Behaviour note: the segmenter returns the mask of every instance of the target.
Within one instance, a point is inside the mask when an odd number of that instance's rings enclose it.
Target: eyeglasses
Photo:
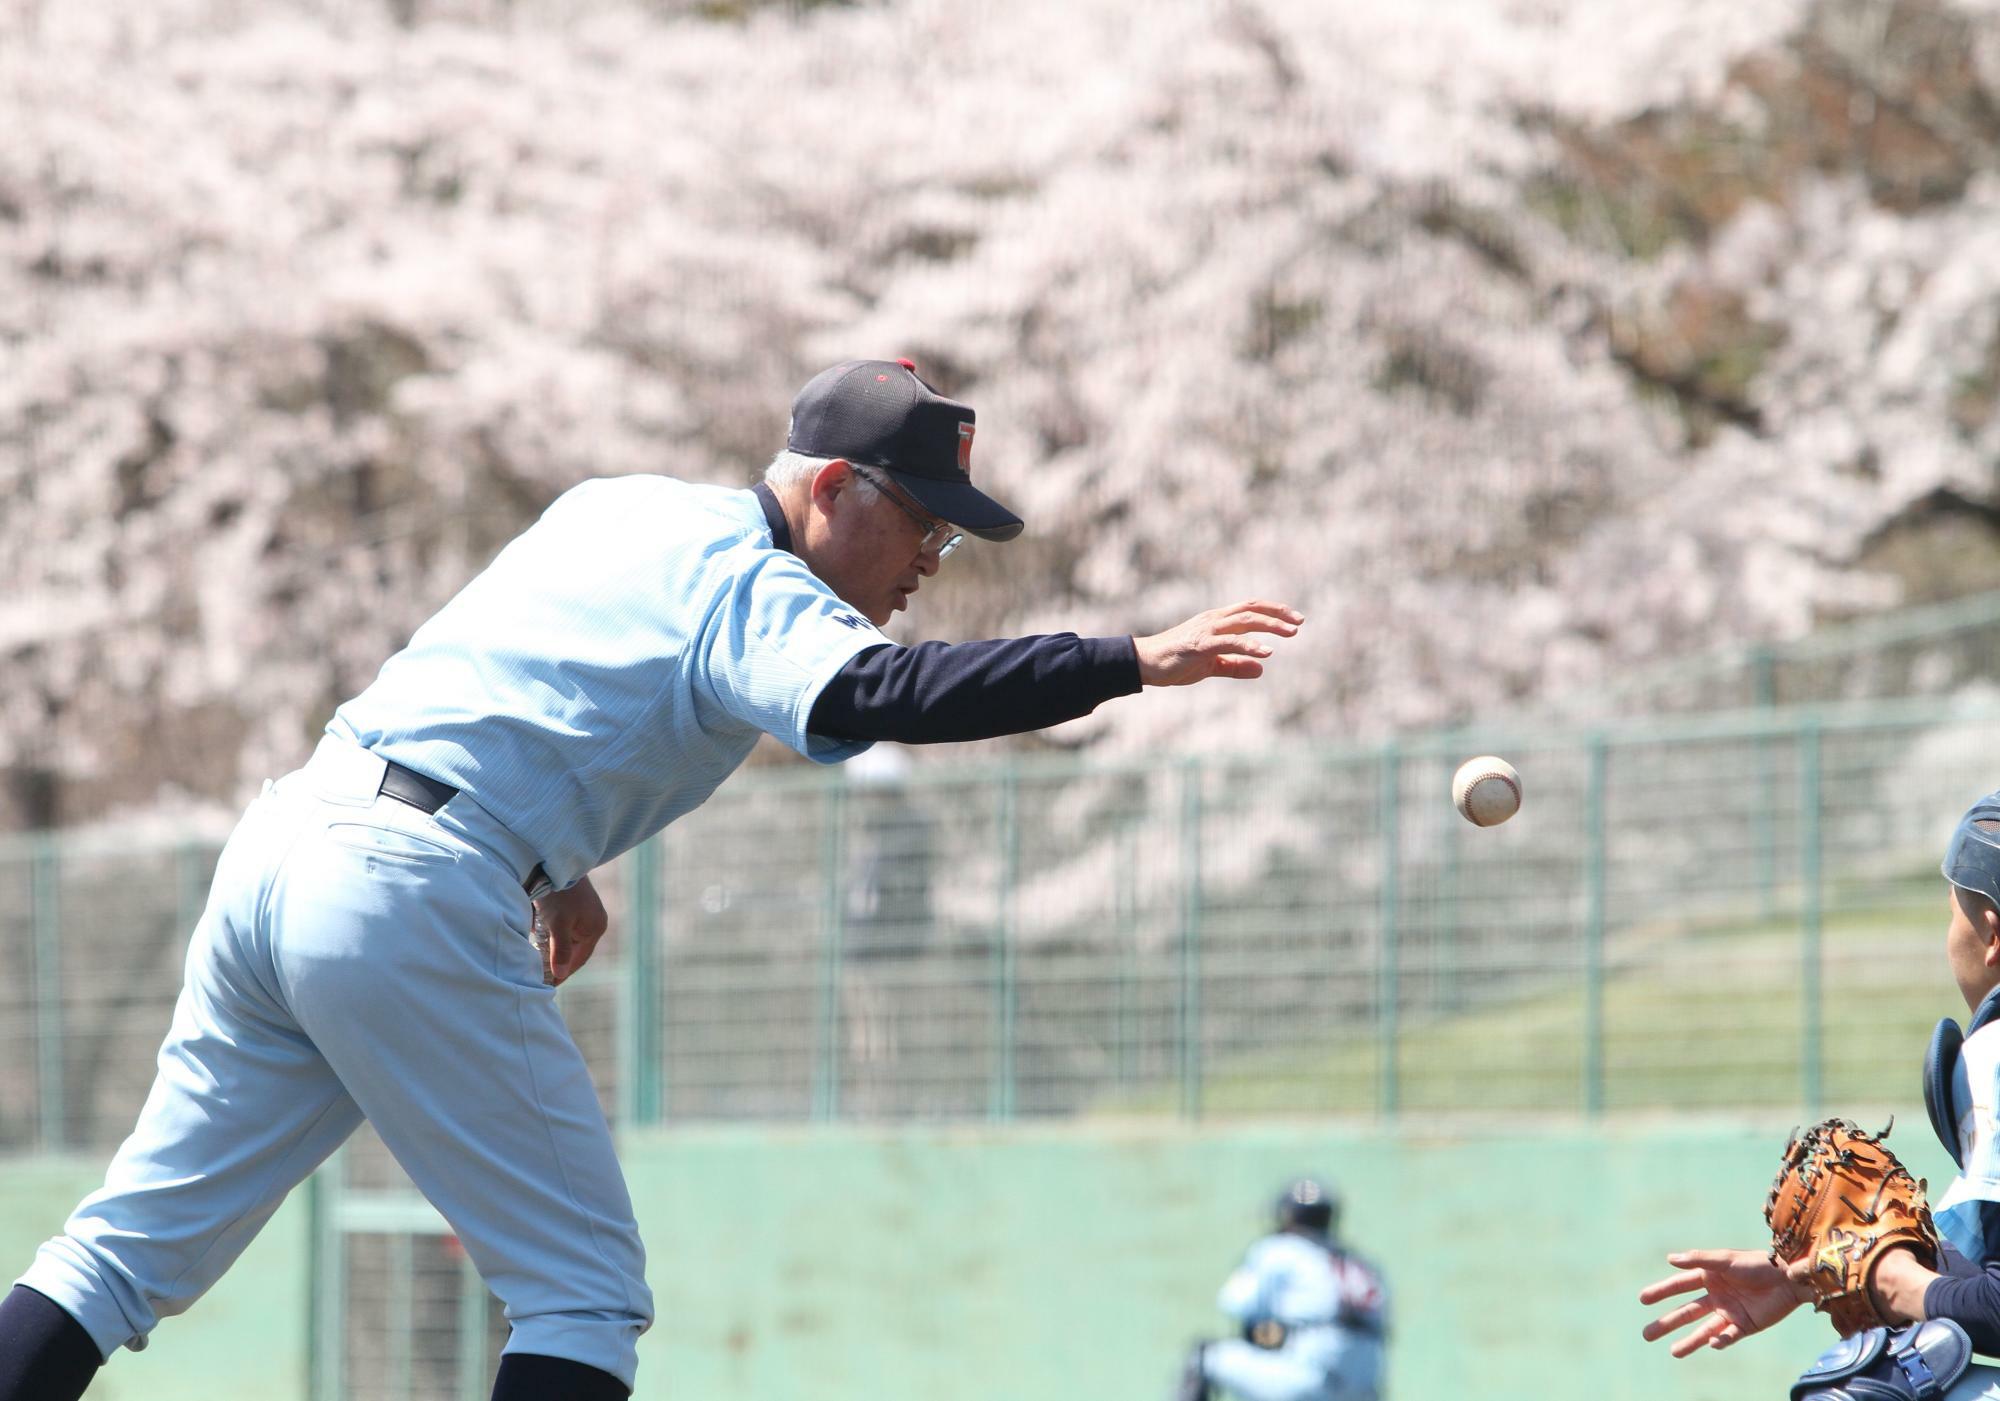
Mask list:
[[[875,487],[924,531],[919,553],[935,549],[940,560],[952,554],[964,540],[964,535],[948,522],[922,514],[904,501],[898,491],[888,483],[878,471],[852,464],[857,475]]]

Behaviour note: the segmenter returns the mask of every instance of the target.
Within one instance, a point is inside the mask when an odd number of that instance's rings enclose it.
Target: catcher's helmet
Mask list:
[[[1980,799],[1964,814],[1952,836],[1942,866],[1943,873],[1954,886],[1973,892],[2000,906],[2000,792]]]
[[[1300,1178],[1290,1183],[1278,1197],[1275,1210],[1278,1229],[1303,1229],[1330,1235],[1338,1224],[1340,1202],[1338,1194],[1330,1184],[1315,1178]]]

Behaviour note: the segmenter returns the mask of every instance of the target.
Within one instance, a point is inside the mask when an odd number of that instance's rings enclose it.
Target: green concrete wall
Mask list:
[[[303,1192],[290,1199],[219,1285],[188,1314],[162,1324],[141,1354],[120,1350],[89,1392],[91,1401],[302,1401],[306,1394],[308,1216]],[[26,1268],[40,1242],[58,1231],[73,1205],[101,1184],[104,1162],[61,1159],[0,1158],[0,1269],[8,1283]]]
[[[1224,1328],[1211,1299],[1286,1176],[1312,1169],[1335,1176],[1349,1199],[1347,1237],[1385,1266],[1395,1298],[1392,1387],[1397,1401],[1777,1398],[1834,1334],[1809,1311],[1733,1350],[1677,1361],[1640,1338],[1639,1286],[1668,1272],[1662,1257],[1672,1247],[1759,1244],[1762,1202],[1789,1124],[1679,1124],[1657,1128],[1380,1135],[1302,1127],[901,1133],[674,1133],[631,1141],[625,1156],[645,1224],[661,1321],[645,1340],[641,1374],[665,1397],[962,1401],[1160,1401],[1189,1339]],[[1894,1136],[1914,1170],[1942,1184],[1950,1166],[1920,1118]]]
[[[1385,1133],[1304,1125],[1061,1127],[972,1130],[683,1130],[629,1136],[623,1152],[648,1245],[660,1321],[643,1342],[641,1396],[774,1401],[1159,1401],[1189,1339],[1224,1329],[1210,1301],[1284,1178],[1308,1169],[1335,1176],[1349,1200],[1346,1236],[1386,1267],[1394,1294],[1393,1393],[1397,1401],[1775,1398],[1833,1334],[1808,1312],[1734,1350],[1678,1362],[1637,1336],[1649,1312],[1634,1297],[1676,1245],[1758,1243],[1762,1202],[1788,1123],[1673,1123],[1650,1126]],[[307,1254],[304,1200],[296,1196],[223,1284],[193,1312],[162,1327],[148,1352],[115,1358],[93,1399],[304,1398]],[[98,1174],[95,1165],[19,1160],[0,1165],[0,1254],[21,1264]],[[1941,1184],[1950,1165],[1919,1119],[1894,1137],[1913,1169]]]

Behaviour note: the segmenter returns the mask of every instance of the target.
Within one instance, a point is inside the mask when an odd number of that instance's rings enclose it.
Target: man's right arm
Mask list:
[[[1067,633],[958,644],[932,642],[910,647],[880,646],[857,654],[827,683],[813,704],[808,731],[831,739],[931,743],[985,739],[1044,728],[1086,715],[1102,702],[1150,686],[1183,685],[1214,677],[1255,678],[1272,648],[1255,634],[1294,635],[1303,616],[1280,605],[1254,601],[1204,612],[1167,631],[1147,637],[1083,638]]]
[[[1081,638],[1069,633],[1004,640],[953,644],[930,642],[910,647],[880,646],[856,655],[828,682],[814,702],[808,727],[812,733],[842,740],[886,740],[914,744],[977,740],[1040,729],[1088,714],[1102,701],[1141,689],[1132,638]]]
[[[1216,1304],[1218,1311],[1241,1322],[1248,1322],[1266,1314],[1263,1277],[1250,1260],[1246,1260],[1225,1281],[1218,1293]]]

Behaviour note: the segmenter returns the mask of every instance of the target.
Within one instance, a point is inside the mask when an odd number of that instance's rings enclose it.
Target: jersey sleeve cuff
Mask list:
[[[1113,696],[1132,694],[1143,689],[1136,651],[1136,640],[1129,635],[1079,639],[1093,673],[1104,678],[1107,684],[1115,684],[1122,688],[1111,691]]]

